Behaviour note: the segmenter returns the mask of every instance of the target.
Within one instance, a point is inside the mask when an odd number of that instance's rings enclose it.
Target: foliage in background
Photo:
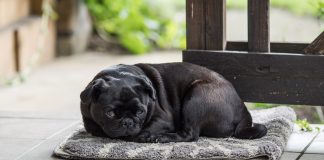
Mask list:
[[[303,131],[308,132],[312,132],[313,130],[313,128],[312,128],[307,120],[308,119],[298,119],[297,118],[296,123],[302,132]],[[315,127],[315,129],[318,133],[320,130],[320,128],[319,127]]]
[[[318,2],[313,5],[317,6],[317,12],[318,16],[322,19],[324,19],[324,0],[318,0]]]
[[[162,14],[171,12],[163,12],[164,8],[147,0],[85,0],[86,3],[94,19],[95,27],[99,30],[104,31],[105,36],[116,38],[120,44],[134,54],[142,54],[148,52],[153,47],[164,48],[162,49],[171,48],[185,48],[185,23],[177,22],[172,15],[167,16]]]
[[[137,54],[141,54],[147,52],[153,48],[169,49],[170,48],[185,48],[185,6],[186,0],[85,0],[86,3],[94,20],[96,28],[101,35],[103,35],[109,39],[116,39],[121,45],[132,53]],[[302,15],[311,15],[324,18],[324,0],[270,0],[271,6],[285,9],[295,14]],[[227,4],[228,8],[247,8],[247,0],[227,0]]]
[[[247,107],[251,109],[263,109],[270,108],[278,106],[278,104],[274,104],[262,103],[246,103]]]

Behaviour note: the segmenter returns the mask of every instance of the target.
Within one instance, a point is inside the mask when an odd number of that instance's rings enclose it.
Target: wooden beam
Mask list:
[[[186,3],[186,11],[187,37],[187,49],[205,49],[206,46],[205,41],[205,14],[205,0],[187,0]]]
[[[209,50],[225,50],[226,44],[226,0],[205,0],[206,12],[206,49]]]
[[[324,56],[295,54],[276,54],[272,53],[266,54],[229,51],[213,51],[191,50],[183,51],[183,56],[184,62],[188,62],[207,67],[221,74],[232,83],[243,100],[249,102],[262,102],[267,103],[290,104],[324,105],[324,70],[322,69],[324,65]]]
[[[275,42],[271,42],[270,44],[270,48],[271,52],[288,53],[298,54],[302,54],[303,53],[303,49],[308,45],[310,44],[306,43],[285,43]]]
[[[305,48],[304,53],[307,54],[322,55],[324,54],[324,30],[314,41]]]
[[[265,52],[269,52],[270,50],[269,28],[269,0],[248,0],[248,43],[249,51]]]
[[[303,50],[310,44],[306,43],[289,43],[275,42],[271,42],[270,45],[270,50],[271,52],[284,53],[303,54]],[[247,42],[239,41],[228,41],[227,43],[226,50],[237,51],[248,51],[248,44]]]

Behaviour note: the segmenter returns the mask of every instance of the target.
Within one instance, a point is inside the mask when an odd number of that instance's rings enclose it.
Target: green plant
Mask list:
[[[299,126],[301,131],[311,132],[313,130],[311,126],[310,126],[308,121],[306,120],[308,119],[298,119],[297,121],[296,119],[296,124]]]
[[[314,131],[313,130],[313,128],[312,128],[307,120],[308,119],[300,119],[296,120],[296,123],[299,127],[301,131],[310,132]],[[320,130],[320,128],[319,127],[315,127],[315,129],[318,133]]]
[[[324,0],[318,0],[316,1],[312,1],[313,5],[317,8],[316,12],[318,16],[322,19],[324,19]]]
[[[165,48],[185,48],[185,30],[184,23],[178,23],[169,17],[162,17],[156,8],[152,7],[144,0],[85,0],[91,14],[94,19],[95,27],[108,37],[113,37],[117,39],[121,45],[127,49],[132,53],[137,54],[142,54],[154,47]]]
[[[277,104],[273,104],[261,103],[246,103],[247,106],[251,109],[263,109],[270,108],[278,106]]]

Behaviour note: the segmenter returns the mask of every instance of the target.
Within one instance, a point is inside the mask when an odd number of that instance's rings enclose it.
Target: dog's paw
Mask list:
[[[167,143],[171,142],[171,140],[169,136],[165,134],[159,134],[161,135],[156,135],[158,136],[154,137],[154,142],[157,143]]]
[[[144,132],[140,134],[136,137],[135,141],[141,143],[149,143],[153,142],[156,137],[156,136],[153,135],[149,132]]]
[[[152,134],[149,132],[144,132],[137,136],[138,137],[134,140],[137,142],[142,143],[166,143],[170,142],[170,137],[165,134],[160,134],[156,135]]]

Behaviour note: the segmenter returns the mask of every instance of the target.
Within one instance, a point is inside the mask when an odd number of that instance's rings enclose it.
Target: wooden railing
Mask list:
[[[226,0],[187,0],[186,10],[187,32],[187,50],[183,51],[183,61],[201,65],[216,71],[232,82],[234,86],[244,101],[251,102],[258,102],[290,104],[324,105],[324,55],[320,55],[324,53],[324,32],[311,44],[303,43],[274,43],[269,41],[269,0],[248,0],[248,42],[228,42],[226,39]]]

